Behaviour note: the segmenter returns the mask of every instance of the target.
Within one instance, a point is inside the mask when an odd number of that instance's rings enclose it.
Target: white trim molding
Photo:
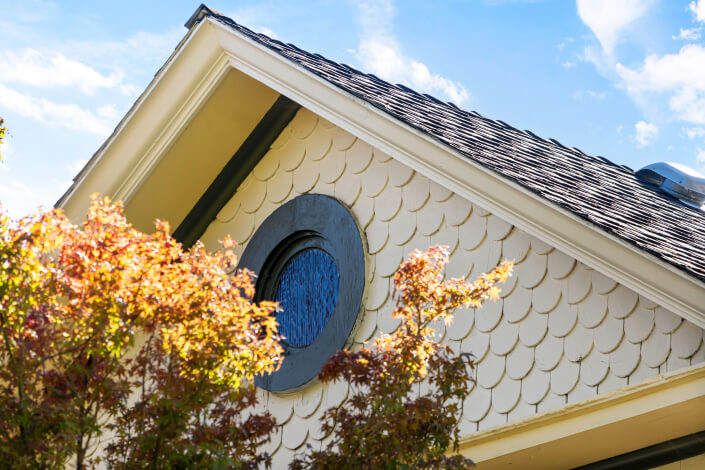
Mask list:
[[[525,468],[558,469],[573,468],[647,447],[652,445],[705,430],[705,366],[695,366],[666,375],[660,375],[635,385],[625,387],[597,397],[464,437],[460,443],[460,452],[475,461],[482,469]]]

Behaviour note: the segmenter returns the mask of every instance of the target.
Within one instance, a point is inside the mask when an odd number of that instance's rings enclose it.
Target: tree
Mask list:
[[[352,392],[339,406],[328,409],[321,419],[323,431],[332,437],[322,450],[308,449],[306,455],[298,455],[291,465],[290,469],[434,469],[439,468],[462,469],[473,465],[470,460],[460,455],[447,455],[448,450],[458,452],[458,425],[464,401],[471,389],[473,360],[469,354],[456,355],[446,346],[434,340],[431,324],[436,321],[451,322],[453,311],[460,306],[479,307],[484,300],[497,298],[499,290],[496,284],[505,281],[511,273],[512,263],[505,262],[473,283],[467,283],[461,278],[444,281],[443,270],[448,261],[447,248],[436,246],[423,253],[415,250],[402,264],[394,276],[396,306],[393,315],[401,320],[400,326],[394,333],[377,338],[371,346],[355,351],[339,351],[324,366],[318,378],[325,384],[341,380],[350,382]]]
[[[64,469],[70,461],[78,470],[104,462],[117,469],[256,468],[269,464],[269,456],[258,450],[277,425],[270,414],[252,411],[256,401],[253,377],[274,371],[282,358],[273,302],[254,303],[253,273],[235,270],[237,261],[229,239],[217,253],[208,253],[200,243],[187,252],[169,235],[168,224],[158,222],[154,234],[137,232],[125,221],[121,205],[94,197],[84,224],[75,227],[57,210],[12,221],[0,214],[0,393],[0,468]],[[410,254],[394,276],[396,306],[393,314],[402,320],[398,331],[378,338],[370,348],[335,353],[319,375],[323,382],[346,380],[353,385],[353,393],[338,407],[326,410],[321,425],[332,438],[325,448],[297,457],[290,468],[466,468],[472,462],[458,455],[445,455],[458,447],[457,423],[471,384],[472,357],[455,354],[432,338],[432,322],[451,320],[454,309],[462,305],[476,307],[499,292],[496,286],[510,274],[511,264],[506,262],[470,285],[462,279],[442,280],[448,254],[441,246]],[[112,436],[102,448],[99,441],[108,430]]]
[[[110,429],[116,437],[107,449],[107,459],[118,468],[180,468],[254,466],[269,459],[257,453],[257,444],[266,440],[275,423],[269,414],[244,416],[244,410],[254,403],[253,376],[273,371],[279,365],[281,350],[273,314],[277,305],[271,302],[253,303],[253,273],[242,271],[230,275],[237,262],[227,239],[222,250],[211,255],[199,243],[187,253],[169,234],[168,224],[158,222],[154,234],[136,232],[124,219],[121,205],[94,198],[82,227],[73,226],[58,209],[14,222],[0,215],[0,403],[0,468],[63,468],[71,460],[77,469],[88,468],[101,460],[92,451],[103,430]]]
[[[4,127],[4,120],[1,116],[0,119],[0,149],[2,145],[7,131],[6,127]],[[2,154],[0,151],[0,159],[1,161]]]

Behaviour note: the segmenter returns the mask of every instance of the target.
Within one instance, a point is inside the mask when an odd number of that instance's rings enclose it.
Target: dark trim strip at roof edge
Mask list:
[[[219,212],[229,201],[245,178],[254,168],[269,149],[271,145],[293,118],[300,108],[298,104],[285,97],[280,95],[261,120],[209,186],[201,197],[173,233],[173,236],[187,248],[194,244],[203,234]]]
[[[196,24],[201,21],[204,17],[209,16],[224,16],[219,13],[211,9],[207,6],[205,4],[201,3],[194,12],[184,25],[189,30]]]

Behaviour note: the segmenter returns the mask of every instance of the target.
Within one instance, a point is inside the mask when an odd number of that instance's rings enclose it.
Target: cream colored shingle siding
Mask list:
[[[471,433],[585,399],[663,373],[705,361],[704,331],[453,193],[306,110],[301,110],[201,238],[212,248],[229,233],[243,248],[259,225],[276,207],[300,194],[309,192],[334,196],[350,207],[367,238],[369,282],[364,312],[352,337],[357,345],[381,332],[391,332],[399,323],[391,318],[390,277],[406,253],[438,243],[448,245],[452,254],[447,275],[476,277],[505,258],[516,260],[515,274],[503,288],[500,301],[476,311],[459,311],[452,326],[437,325],[438,333],[454,350],[474,353],[479,361],[476,384],[468,400],[462,425],[464,433]],[[316,422],[326,407],[339,403],[348,393],[343,383],[326,390],[317,384],[291,395],[262,394],[267,407],[284,426],[268,449],[275,454],[275,468],[280,468],[306,442],[318,448],[323,438]]]

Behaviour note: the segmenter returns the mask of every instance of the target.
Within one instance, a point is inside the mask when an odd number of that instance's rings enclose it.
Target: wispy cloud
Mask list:
[[[570,37],[566,37],[564,40],[556,45],[557,49],[561,51],[564,50],[567,44],[570,44],[574,42],[574,38]]]
[[[368,70],[386,80],[393,82],[398,82],[423,92],[435,93],[440,92],[458,105],[465,103],[470,98],[470,94],[461,83],[431,72],[425,64],[405,55],[394,34],[392,28],[394,13],[394,8],[392,0],[383,0],[375,2],[362,1],[357,3],[359,23],[362,29],[360,33],[360,39],[356,53],[356,57],[361,63],[363,69]]]
[[[484,0],[484,3],[491,6],[500,6],[508,4],[525,3],[539,3],[545,0]]]
[[[697,40],[701,37],[701,33],[702,27],[695,27],[687,29],[681,28],[678,35],[672,35],[672,39],[677,40],[693,41]]]
[[[17,52],[7,51],[0,53],[0,62],[3,66],[0,70],[0,82],[19,83],[42,88],[65,87],[76,87],[88,95],[93,95],[98,88],[114,88],[121,84],[125,75],[117,69],[109,74],[103,74],[97,71],[92,67],[78,61],[69,59],[60,53],[45,54],[33,49],[25,49]]]
[[[677,52],[666,54],[648,54],[641,63],[625,62],[615,52],[615,48],[626,31],[648,12],[655,0],[577,0],[577,10],[581,19],[593,32],[601,47],[586,47],[581,58],[594,64],[599,72],[628,94],[639,107],[653,111],[660,107],[668,108],[670,116],[681,121],[697,124],[705,124],[705,46],[697,43],[686,44]],[[695,23],[705,23],[705,0],[693,0],[687,5]],[[680,28],[679,35],[672,38],[690,41],[699,40],[703,26],[697,25],[691,28]]]
[[[624,31],[638,19],[645,14],[653,0],[577,0],[577,10],[581,19],[592,31],[600,43],[605,53],[610,56],[613,54],[615,47]]]
[[[689,138],[690,139],[694,139],[698,138],[705,137],[705,128],[693,127],[683,127],[682,130],[683,134]]]
[[[70,175],[75,175],[87,164],[89,160],[87,159],[78,159],[65,165],[66,170],[67,170]]]
[[[163,62],[169,55],[184,35],[184,28],[178,27],[159,33],[139,31],[120,40],[100,41],[80,41],[72,40],[58,46],[58,50],[63,51],[66,55],[79,58],[84,61],[91,63],[103,63],[107,61],[116,62],[122,65],[147,62],[151,67],[153,62]]]
[[[25,0],[6,4],[9,13],[0,19],[0,29],[3,40],[0,47],[0,107],[7,116],[13,115],[13,126],[18,136],[37,135],[56,135],[49,127],[84,134],[75,136],[82,142],[107,137],[125,110],[166,60],[186,31],[179,25],[160,32],[138,32],[105,40],[81,40],[57,39],[57,34],[44,21],[66,13],[66,9],[54,4],[35,4],[43,0]],[[16,142],[24,155],[12,157],[12,145],[4,145],[4,165],[0,166],[0,201],[15,218],[35,210],[38,205],[51,206],[70,184],[70,177],[78,172],[93,149],[88,145],[76,145],[83,150],[69,152],[72,156],[85,158],[72,162],[52,155],[55,146],[62,144],[48,141],[29,147],[22,142]],[[31,167],[39,165],[51,166],[53,171],[32,173]],[[37,124],[26,124],[19,117],[34,120]],[[19,10],[25,10],[33,14],[29,18]]]
[[[37,188],[31,187],[17,179],[4,179],[3,183],[0,187],[0,210],[7,213],[14,219],[18,218],[36,211],[39,206],[43,205],[44,201],[43,196]]]
[[[658,134],[658,128],[654,124],[643,121],[640,121],[635,124],[635,134],[634,139],[638,147],[644,147],[651,143]]]
[[[653,54],[646,57],[644,63],[640,69],[632,69],[619,63],[616,66],[616,70],[625,87],[630,94],[638,99],[643,98],[643,94],[652,93],[666,94],[669,98],[668,105],[678,119],[698,124],[705,124],[705,47],[697,44],[689,44],[680,49],[678,53],[660,56]]]
[[[694,0],[690,2],[688,7],[693,15],[695,21],[701,22],[705,23],[705,0]]]
[[[111,133],[111,120],[99,116],[75,104],[59,104],[43,98],[34,97],[14,90],[0,83],[0,103],[22,116],[34,119],[52,127],[61,127],[105,137]]]
[[[2,184],[0,184],[0,210],[6,213],[15,220],[26,215],[36,212],[39,208],[46,209],[50,207],[70,185],[70,179],[62,179],[56,178],[45,181],[41,185],[35,184],[27,184],[27,182],[13,174],[11,169],[0,169],[3,173],[2,178]]]
[[[587,89],[579,90],[573,93],[573,98],[577,100],[584,100],[585,98],[589,98],[601,101],[607,97],[608,93],[605,91],[598,91]]]
[[[699,148],[697,150],[696,157],[696,161],[702,171],[705,171],[705,149]]]

